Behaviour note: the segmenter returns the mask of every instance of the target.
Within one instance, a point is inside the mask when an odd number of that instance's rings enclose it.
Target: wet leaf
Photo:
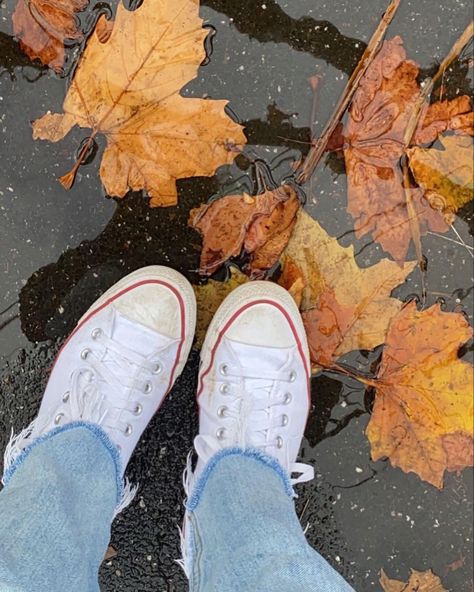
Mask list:
[[[21,48],[28,57],[33,60],[38,59],[45,65],[50,67],[56,71],[60,71],[64,63],[65,52],[64,48],[66,40],[82,40],[83,34],[78,26],[79,22],[76,15],[88,5],[89,0],[19,0],[12,17],[14,34],[19,38]]]
[[[111,545],[109,545],[104,556],[104,561],[106,561],[115,558],[118,554],[116,549]]]
[[[412,570],[409,580],[407,583],[397,580],[389,579],[382,569],[380,577],[380,583],[384,591],[385,592],[448,592],[442,585],[440,578],[437,576],[430,570],[423,572]]]
[[[457,210],[474,198],[474,147],[472,139],[468,136],[458,136],[440,137],[443,150],[432,148],[427,149],[416,147],[408,151],[410,167],[418,185],[424,190],[425,196],[433,208],[441,212],[447,224],[453,224]]]
[[[472,330],[462,314],[443,312],[438,304],[422,311],[417,310],[415,302],[410,302],[391,322],[378,375],[378,385],[374,408],[367,432],[371,444],[373,460],[388,457],[392,465],[400,468],[406,472],[414,472],[422,479],[439,488],[443,488],[443,478],[446,470],[460,470],[472,462],[472,451],[473,399],[472,395],[473,375],[473,365],[458,358],[458,348],[472,336]]]
[[[227,281],[223,282],[209,279],[206,284],[193,286],[197,302],[197,313],[196,334],[195,347],[199,349],[201,348],[209,325],[215,313],[227,295],[231,293],[237,287],[249,281],[249,278],[234,266],[230,267],[231,275]]]
[[[302,271],[296,263],[288,256],[283,258],[281,275],[278,281],[279,285],[285,288],[294,299],[298,307],[302,305],[303,294],[305,287],[305,279]]]
[[[348,210],[354,219],[357,238],[370,234],[397,262],[403,262],[406,258],[411,238],[410,218],[405,196],[400,160],[404,152],[404,134],[414,106],[420,93],[417,78],[419,70],[415,62],[408,60],[400,36],[385,42],[373,61],[354,96],[344,134],[346,141],[344,153],[348,180]],[[424,199],[421,191],[413,190],[411,195],[421,235],[431,230],[445,232],[447,227],[441,215],[432,209]]]
[[[191,211],[189,225],[199,231],[203,238],[203,246],[201,255],[200,274],[210,275],[229,259],[240,255],[243,250],[251,255],[248,270],[251,277],[260,277],[277,262],[290,237],[300,205],[298,197],[294,189],[286,184],[273,190],[268,190],[256,196],[242,195],[230,195],[203,205]]]
[[[309,342],[312,361],[318,365],[330,365],[332,361],[352,350],[371,349],[385,342],[386,335],[390,321],[402,308],[403,302],[389,296],[392,290],[403,282],[415,266],[416,262],[406,263],[403,267],[385,258],[372,267],[361,269],[355,261],[353,247],[342,247],[335,238],[329,236],[321,226],[307,214],[301,210],[292,236],[284,253],[299,267],[304,278],[305,286],[302,297],[301,308]]]
[[[474,134],[474,113],[472,109],[470,97],[466,96],[461,96],[451,100],[445,100],[434,103],[429,106],[415,133],[414,144],[422,144],[434,142],[440,134],[449,130],[473,136]]]
[[[47,114],[33,124],[34,138],[58,141],[67,134],[74,125],[92,129],[91,135],[84,148],[85,154],[98,133],[106,134],[107,142],[100,169],[100,175],[108,195],[122,197],[130,190],[147,190],[152,206],[174,205],[177,200],[176,179],[200,175],[211,176],[220,165],[231,162],[236,154],[235,147],[246,142],[241,128],[224,113],[227,102],[181,97],[179,90],[195,77],[205,54],[203,43],[207,34],[198,15],[199,0],[176,0],[172,2],[146,0],[136,11],[129,11],[120,2],[110,37],[103,43],[105,28],[102,16],[80,60],[63,106],[64,114]],[[60,179],[65,187],[71,187],[81,159],[80,155],[74,169]]]

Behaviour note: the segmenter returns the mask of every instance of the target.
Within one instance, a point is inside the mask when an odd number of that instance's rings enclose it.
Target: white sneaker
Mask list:
[[[305,331],[299,311],[291,296],[280,286],[264,281],[254,281],[239,287],[228,296],[216,313],[210,325],[201,354],[201,365],[198,387],[198,401],[200,409],[200,428],[194,444],[199,459],[193,478],[194,482],[210,458],[221,449],[228,447],[256,448],[276,458],[289,475],[298,473],[300,477],[292,479],[293,484],[308,481],[314,478],[314,471],[312,467],[296,462],[305,427],[310,406],[310,361]]]
[[[159,266],[151,266],[137,271],[125,277],[100,297],[83,317],[58,354],[50,376],[38,415],[26,444],[53,428],[75,421],[86,421],[100,425],[119,449],[124,470],[141,435],[183,369],[193,341],[196,315],[196,303],[192,287],[182,275],[171,269]]]

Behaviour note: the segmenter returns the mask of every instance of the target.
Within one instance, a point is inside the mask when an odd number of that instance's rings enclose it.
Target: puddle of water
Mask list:
[[[117,203],[104,197],[97,173],[104,142],[100,137],[97,157],[81,168],[75,186],[66,193],[55,178],[71,168],[75,151],[88,132],[76,129],[58,145],[32,141],[30,122],[49,110],[60,111],[68,80],[30,63],[20,51],[10,29],[13,2],[0,7],[0,253],[0,352],[6,377],[0,386],[5,397],[16,395],[19,402],[0,409],[5,424],[29,419],[40,396],[44,369],[54,349],[51,343],[63,338],[92,301],[123,274],[147,264],[171,264],[196,282],[200,245],[198,236],[186,226],[189,210],[214,195],[252,189],[253,181],[242,158],[210,178],[180,181],[178,208],[150,210],[141,194],[131,195]],[[409,569],[432,569],[442,577],[445,588],[462,592],[471,590],[472,554],[472,471],[450,476],[442,493],[383,462],[372,463],[364,431],[369,418],[370,398],[356,382],[324,374],[313,379],[313,409],[302,454],[317,466],[318,478],[305,488],[296,505],[311,542],[360,590],[378,590],[377,577],[383,567],[391,577],[406,579]],[[185,96],[225,98],[246,129],[252,154],[268,162],[277,181],[288,175],[291,165],[308,150],[309,127],[321,130],[387,3],[380,0],[368,2],[296,0],[287,1],[205,0],[201,11],[206,23],[216,28],[211,60],[182,92]],[[409,57],[418,61],[425,76],[434,70],[466,25],[472,13],[472,2],[404,1],[388,33],[402,35]],[[370,266],[384,255],[368,238],[357,240],[352,233],[352,220],[346,212],[346,179],[340,162],[329,156],[307,188],[307,210],[345,246],[354,243],[359,266]],[[448,311],[461,304],[472,319],[472,260],[465,248],[433,235],[422,238],[428,262],[428,303],[443,298]],[[186,589],[172,562],[175,542],[171,524],[160,530],[164,549],[155,568],[139,555],[150,543],[137,529],[132,550],[119,556],[121,576],[110,570],[102,574],[104,590],[131,589],[135,559],[149,579],[150,590],[160,585],[178,591]],[[471,73],[457,67],[445,81],[448,93],[472,93]],[[470,244],[474,217],[470,205],[461,212],[456,227],[463,240]],[[133,509],[117,526],[114,536],[123,536],[122,549],[129,544],[126,532],[142,519]],[[419,275],[415,274],[396,293],[401,299],[421,292]],[[313,95],[307,79],[316,74],[322,75],[316,115],[311,122]],[[351,359],[361,370],[368,369],[378,355],[357,353]],[[154,427],[165,441],[171,428],[175,439],[175,416]],[[191,441],[193,424],[179,430],[184,452]],[[178,387],[192,400],[192,378]],[[448,566],[462,557],[465,564],[454,571]],[[138,454],[135,466],[151,468]],[[22,383],[25,371],[38,380]]]

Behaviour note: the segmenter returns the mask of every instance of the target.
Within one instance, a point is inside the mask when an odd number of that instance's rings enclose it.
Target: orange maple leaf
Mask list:
[[[83,37],[83,33],[78,27],[78,20],[76,14],[85,8],[90,0],[19,0],[12,17],[14,34],[19,38],[22,51],[32,60],[38,59],[45,65],[59,72],[64,64],[65,51],[64,47],[66,39],[80,41]]]
[[[405,260],[412,236],[409,211],[407,206],[400,161],[405,152],[404,139],[406,128],[421,92],[417,80],[419,69],[416,63],[407,59],[401,38],[397,37],[385,42],[361,81],[350,108],[348,120],[344,130],[345,143],[344,150],[348,181],[348,212],[354,217],[356,234],[359,238],[369,233],[398,263]],[[470,113],[470,101],[468,97],[461,97],[450,101],[436,103],[428,108],[415,134],[415,142],[433,141],[442,130],[451,129],[468,133],[472,130],[472,121]],[[411,195],[414,213],[417,217],[421,236],[429,231],[445,232],[448,228],[440,213],[433,210],[420,189],[411,189]]]
[[[34,138],[58,142],[76,125],[93,130],[73,169],[60,179],[66,189],[71,186],[82,160],[99,132],[107,136],[107,146],[103,155],[100,171],[101,178],[108,195],[122,197],[130,190],[146,190],[153,206],[175,205],[177,199],[176,180],[187,177],[212,175],[219,166],[232,162],[245,139],[241,126],[231,120],[225,112],[227,101],[184,98],[179,93],[180,89],[195,77],[205,54],[203,42],[207,34],[199,17],[199,0],[177,0],[170,2],[159,0],[146,0],[137,10],[129,11],[120,2],[111,33],[104,25],[105,18],[101,17],[80,60],[63,105],[64,114],[47,114],[33,124]]]
[[[263,273],[277,262],[289,239],[296,221],[296,215],[300,206],[300,202],[294,189],[287,184],[272,190],[268,190],[256,196],[242,195],[230,195],[201,206],[191,211],[189,225],[199,231],[203,237],[203,246],[201,254],[200,273],[204,275],[210,275],[229,259],[240,255],[242,250],[251,254],[248,270],[252,277],[261,277]]]
[[[472,463],[473,430],[473,365],[458,358],[458,350],[472,335],[472,330],[462,314],[443,312],[438,304],[424,311],[418,311],[415,302],[411,302],[391,321],[378,375],[375,404],[367,432],[371,445],[373,460],[388,457],[392,465],[400,468],[406,472],[414,472],[422,479],[442,489],[445,470],[459,470]]]
[[[298,273],[302,278],[299,298],[312,361],[315,365],[329,366],[338,358],[351,351],[361,349],[372,349],[385,342],[387,332],[390,321],[402,308],[403,302],[390,296],[393,289],[403,283],[417,262],[409,262],[401,266],[387,258],[370,267],[360,269],[355,259],[353,247],[343,247],[304,211],[300,210],[295,228],[283,256],[283,261],[291,260],[286,282],[296,283]]]

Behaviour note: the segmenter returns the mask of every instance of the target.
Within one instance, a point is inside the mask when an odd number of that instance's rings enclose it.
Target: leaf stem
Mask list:
[[[84,144],[81,149],[74,165],[71,170],[67,173],[63,175],[58,179],[65,189],[69,190],[74,183],[78,170],[81,165],[83,160],[94,141],[95,136],[97,132],[93,132],[86,142]]]
[[[391,1],[358,64],[348,80],[346,87],[320,137],[315,142],[303,163],[297,171],[296,179],[298,183],[303,184],[312,176],[325,150],[328,141],[351,101],[356,90],[360,82],[381,46],[383,39],[388,28],[393,19],[402,0],[391,0]]]
[[[330,365],[326,365],[320,362],[316,365],[325,370],[329,371],[333,371],[353,378],[366,386],[370,386],[376,388],[380,387],[380,382],[376,379],[372,379],[358,373],[352,369],[343,367],[336,363]]]

